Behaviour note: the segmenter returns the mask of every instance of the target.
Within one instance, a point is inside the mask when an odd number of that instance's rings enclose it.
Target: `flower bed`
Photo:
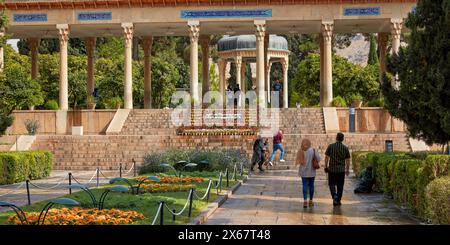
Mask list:
[[[217,127],[219,128],[213,127],[194,127],[190,126],[192,127],[181,127],[176,130],[177,135],[190,136],[213,136],[236,135],[254,135],[258,132],[258,128],[254,127],[228,127],[230,128],[222,127]]]
[[[165,183],[161,184],[157,183],[145,184],[146,183],[142,184],[140,190],[144,192],[154,193],[157,192],[172,192],[183,191],[187,191],[193,188],[196,188],[196,186],[191,184],[169,184]]]
[[[109,209],[97,210],[99,209],[66,208],[56,209],[52,208],[49,211],[45,220],[45,225],[108,225],[129,224],[138,220],[142,220],[145,218],[143,214],[135,211],[124,211],[116,209]],[[25,212],[27,219],[30,224],[36,224],[39,217],[40,212]],[[16,215],[9,217],[8,222],[11,224],[21,224],[17,216]]]
[[[161,183],[202,183],[204,180],[204,178],[198,177],[185,176],[181,177],[173,176],[157,176],[160,180]],[[155,183],[155,181],[146,179],[143,183]],[[141,181],[145,179],[145,177],[137,177],[136,180],[140,182]]]

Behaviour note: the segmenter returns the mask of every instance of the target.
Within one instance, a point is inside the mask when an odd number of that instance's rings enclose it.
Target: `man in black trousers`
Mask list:
[[[344,134],[338,133],[336,137],[336,143],[329,145],[325,153],[325,172],[328,173],[328,182],[330,190],[331,195],[333,199],[333,206],[340,206],[343,192],[345,176],[349,176],[350,160],[350,153],[348,147],[343,144],[344,138]]]

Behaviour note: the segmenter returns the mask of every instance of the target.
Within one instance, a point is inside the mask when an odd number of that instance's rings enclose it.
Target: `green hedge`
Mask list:
[[[432,199],[427,195],[427,186],[434,180],[442,176],[450,176],[450,155],[434,155],[423,153],[418,154],[400,153],[386,153],[364,152],[352,152],[353,168],[356,174],[359,175],[360,171],[369,165],[373,165],[376,185],[375,189],[393,197],[397,203],[406,204],[416,214],[423,218],[429,218],[435,220],[431,214],[439,212],[433,211],[433,207],[439,207],[434,201],[438,198]],[[446,216],[450,216],[449,212]],[[447,196],[448,201],[450,196]]]
[[[53,157],[52,153],[45,151],[27,151],[25,152],[0,152],[0,184],[10,184],[20,182],[26,180],[29,176],[33,179],[37,179],[49,176],[52,169],[53,161]]]
[[[438,178],[429,183],[426,189],[426,195],[429,205],[428,213],[428,217],[432,220],[433,223],[438,224],[450,224],[450,176]]]

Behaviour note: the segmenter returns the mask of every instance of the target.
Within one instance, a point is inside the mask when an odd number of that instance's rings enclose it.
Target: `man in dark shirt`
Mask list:
[[[345,176],[349,176],[350,158],[350,153],[348,147],[342,143],[344,139],[344,134],[338,133],[336,137],[336,143],[329,145],[325,153],[325,170],[328,174],[328,182],[330,190],[331,195],[333,199],[333,205],[337,206],[341,205],[341,200],[343,191]]]

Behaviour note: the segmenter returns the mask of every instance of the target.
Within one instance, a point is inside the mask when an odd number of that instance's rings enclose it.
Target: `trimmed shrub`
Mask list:
[[[19,182],[24,181],[29,177],[32,179],[37,179],[49,176],[52,169],[53,161],[53,157],[52,153],[45,151],[27,151],[25,152],[0,152],[0,184],[10,184]]]
[[[369,164],[367,156],[367,155],[372,152],[352,152],[352,167],[354,172],[356,176],[359,176],[362,170],[368,166]]]
[[[347,107],[347,103],[346,103],[345,99],[340,96],[335,97],[332,101],[332,105],[335,107]]]
[[[441,177],[434,180],[427,185],[426,190],[426,196],[428,209],[427,214],[433,223],[438,224],[450,224],[450,176],[444,176],[446,177]]]
[[[231,171],[235,163],[238,167],[242,163],[247,166],[248,162],[248,158],[245,152],[239,149],[223,150],[188,150],[172,149],[162,153],[149,153],[144,158],[144,164],[140,171],[140,173],[171,171],[166,169],[162,169],[158,166],[162,163],[167,163],[172,165],[176,170],[180,170],[184,167],[176,162],[185,161],[199,164],[196,168],[189,168],[183,169],[183,172],[193,170],[193,171],[202,170],[225,170],[227,167]],[[201,161],[208,161],[209,165],[200,165]]]
[[[58,102],[54,100],[50,100],[46,102],[44,106],[45,109],[48,110],[58,110],[59,108]]]

